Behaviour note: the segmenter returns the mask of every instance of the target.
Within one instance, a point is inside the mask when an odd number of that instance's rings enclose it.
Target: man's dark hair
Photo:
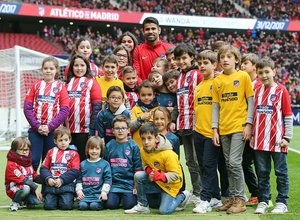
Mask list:
[[[148,17],[144,19],[142,25],[144,29],[145,24],[152,23],[156,24],[159,28],[159,23],[157,19],[153,17]]]

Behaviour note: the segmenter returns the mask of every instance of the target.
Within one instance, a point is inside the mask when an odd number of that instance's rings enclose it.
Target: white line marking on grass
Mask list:
[[[289,150],[296,153],[300,154],[300,151],[289,147]]]

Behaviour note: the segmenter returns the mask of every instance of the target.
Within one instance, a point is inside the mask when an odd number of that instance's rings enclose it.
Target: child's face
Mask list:
[[[167,55],[167,59],[169,63],[169,68],[173,70],[179,69],[178,68],[178,66],[176,64],[174,53],[169,54]]]
[[[159,72],[160,74],[164,74],[166,71],[165,66],[164,68],[163,62],[159,61],[160,62],[155,62],[153,65],[152,69],[150,70],[155,70]]]
[[[149,133],[144,133],[140,135],[142,142],[143,149],[147,152],[149,152],[155,148],[157,144],[158,142],[159,144],[159,139],[158,135],[156,138],[153,134]]]
[[[100,146],[97,146],[93,148],[89,148],[88,150],[89,158],[91,161],[95,161],[99,159],[101,154],[101,150]]]
[[[201,73],[204,77],[205,79],[212,78],[214,74],[214,71],[216,67],[216,64],[212,64],[210,60],[208,59],[200,59],[198,60],[197,60],[199,68],[199,69]]]
[[[176,63],[179,68],[184,71],[185,71],[191,67],[193,59],[194,59],[194,57],[189,55],[188,53],[183,53],[185,54],[180,55],[182,56],[176,57]]]
[[[167,131],[167,126],[169,122],[167,118],[164,113],[165,112],[159,111],[161,110],[156,110],[154,116],[154,123],[158,128],[159,132],[162,133]]]
[[[88,60],[91,54],[92,54],[92,50],[90,42],[86,40],[87,41],[82,41],[79,45],[77,49],[77,51],[83,54],[84,54],[84,55]]]
[[[157,88],[161,88],[159,87],[163,86],[163,82],[162,75],[158,73],[156,73],[152,75],[151,84],[152,82],[153,87]]]
[[[76,58],[73,66],[73,72],[76,77],[82,77],[86,74],[87,68],[86,63],[84,62],[85,61],[79,58]]]
[[[49,83],[54,81],[55,77],[55,74],[56,76],[58,70],[57,69],[53,62],[49,61],[50,62],[45,62],[42,68],[42,72],[44,77],[44,80]]]
[[[113,91],[109,96],[107,100],[107,101],[109,105],[110,110],[113,112],[117,111],[123,102],[123,98],[124,99],[121,92],[117,91]]]
[[[113,129],[113,133],[115,136],[117,141],[120,142],[126,142],[128,139],[128,135],[130,131],[129,127],[128,127],[126,122],[124,122],[118,121],[114,123]]]
[[[24,156],[29,156],[30,150],[30,149],[26,144],[24,145],[23,145],[16,150],[17,154]]]
[[[177,80],[174,78],[169,78],[165,83],[166,86],[168,90],[172,93],[176,93],[177,87]]]
[[[106,80],[110,80],[115,79],[115,78],[118,68],[117,64],[108,62],[105,62],[103,66],[103,69],[105,77]]]
[[[154,97],[154,92],[152,88],[144,87],[143,86],[140,90],[139,95],[139,99],[140,97],[141,102],[147,105],[151,103],[153,101]]]
[[[134,48],[134,42],[130,36],[124,36],[122,40],[122,45],[126,47],[130,53]]]
[[[275,70],[272,70],[271,67],[265,66],[265,67],[261,69],[257,69],[257,75],[262,84],[264,84],[266,86],[273,86],[275,82],[274,83]]]
[[[220,64],[224,71],[224,74],[230,74],[236,71],[236,65],[238,62],[238,61],[235,57],[235,55],[231,52],[226,52],[221,54],[220,55]]]
[[[59,137],[55,140],[54,141],[54,142],[57,146],[59,149],[63,150],[67,149],[71,141],[70,137],[66,134],[63,135]]]
[[[256,68],[255,66],[257,65],[252,64],[252,62],[248,60],[246,60],[242,62],[241,65],[241,70],[246,71],[249,75],[250,73],[254,73],[256,72]]]
[[[128,56],[126,51],[124,50],[120,50],[114,55],[116,55],[118,64],[118,67],[121,69],[126,66],[128,65]]]
[[[130,73],[126,73],[123,78],[123,81],[125,84],[126,85],[130,88],[134,88],[136,85],[138,80],[137,75],[135,72],[128,72]]]

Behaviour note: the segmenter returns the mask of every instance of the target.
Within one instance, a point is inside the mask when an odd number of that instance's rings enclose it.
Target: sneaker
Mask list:
[[[233,205],[234,197],[230,197],[229,200],[225,201],[222,206],[219,207],[215,210],[218,211],[226,211]]]
[[[205,213],[213,211],[212,210],[212,208],[209,202],[208,201],[204,201],[200,200],[200,201],[193,210],[194,213],[203,213],[201,214]]]
[[[246,203],[245,202],[246,206],[252,206],[258,204],[259,200],[258,202],[258,197],[252,197],[250,198],[249,199]]]
[[[178,206],[175,210],[176,211],[180,211],[184,210],[187,204],[188,204],[191,197],[191,193],[189,191],[185,190],[181,192],[185,197],[185,198]]]
[[[212,208],[217,208],[223,205],[222,201],[217,199],[218,198],[212,198],[210,202],[211,209]]]
[[[274,206],[272,200],[269,200],[268,205],[269,208],[273,208]]]
[[[268,209],[269,208],[267,203],[265,202],[260,202],[257,206],[256,211],[255,209],[255,214],[263,214],[267,213]]]
[[[246,211],[245,201],[240,198],[236,197],[235,196],[232,206],[228,209],[227,209],[226,213],[229,214],[236,214],[241,213]]]
[[[20,206],[20,204],[15,202],[12,202],[11,207],[10,205],[10,210],[13,211],[17,211]]]
[[[283,203],[279,202],[278,201],[275,205],[275,207],[272,211],[272,213],[277,214],[282,214],[288,212],[287,206]]]
[[[190,198],[189,201],[188,205],[189,204],[192,204],[197,205],[200,201],[200,199],[201,201],[200,196],[197,196],[193,194]]]
[[[149,206],[143,206],[138,203],[138,204],[133,207],[133,208],[123,211],[127,214],[146,214],[150,213],[150,211]]]

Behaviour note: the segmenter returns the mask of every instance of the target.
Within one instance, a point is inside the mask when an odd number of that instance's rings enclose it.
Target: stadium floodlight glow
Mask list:
[[[105,25],[108,27],[110,27],[110,24]]]
[[[71,22],[68,24],[72,25],[75,23]]]
[[[39,23],[43,23],[43,20],[39,20]]]
[[[172,31],[174,31],[176,29],[172,27],[171,30]]]

